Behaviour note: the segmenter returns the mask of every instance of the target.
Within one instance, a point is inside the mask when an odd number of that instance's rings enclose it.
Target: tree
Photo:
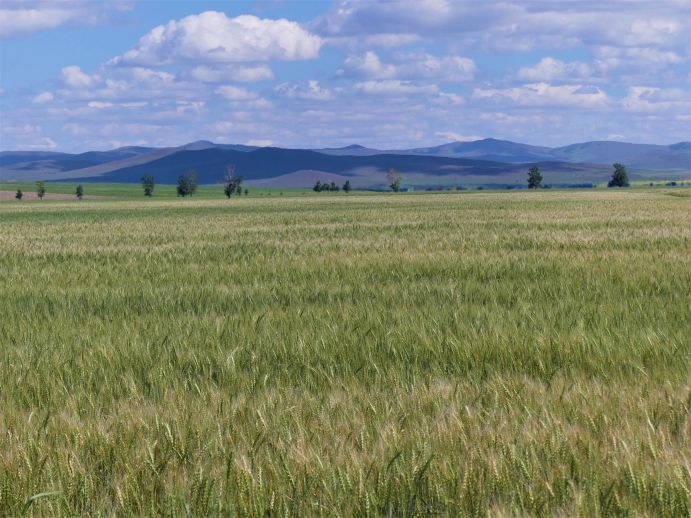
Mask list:
[[[244,192],[244,193],[246,197],[249,193],[248,189],[246,188],[245,187]]]
[[[44,196],[46,191],[45,188],[45,183],[42,181],[38,181],[36,182],[37,194],[38,198],[42,200]]]
[[[21,190],[17,190],[15,197],[16,199],[21,201],[23,197],[23,194]]]
[[[197,175],[195,171],[191,170],[182,175],[178,176],[177,195],[184,197],[187,196],[192,196],[196,192],[197,184]]]
[[[233,194],[237,194],[239,197],[242,193],[242,189],[241,186],[243,179],[241,176],[235,176],[235,171],[236,169],[234,165],[230,165],[226,167],[226,171],[224,179],[224,193],[229,200]]]
[[[78,199],[81,200],[83,197],[84,193],[84,189],[82,185],[80,184],[79,184],[76,189],[75,193]]]
[[[534,165],[529,169],[528,176],[528,187],[531,189],[536,189],[540,187],[543,179],[542,175],[538,166]]]
[[[629,183],[628,176],[626,169],[624,165],[619,163],[613,163],[614,171],[610,180],[608,183],[608,187],[629,187]]]
[[[322,185],[320,181],[318,180],[317,180],[313,188],[314,191],[317,192],[321,192],[322,190]]]
[[[401,182],[402,178],[399,172],[392,168],[388,172],[386,177],[388,182],[389,182],[389,186],[393,192],[400,192]]]
[[[329,189],[332,192],[338,192],[339,188],[335,183],[336,182],[331,182]]]
[[[352,189],[351,184],[349,180],[347,180],[344,184],[342,189],[343,189],[344,192],[349,193]]]
[[[141,178],[142,186],[144,190],[144,194],[147,198],[152,196],[155,184],[153,176],[149,175],[146,175]]]

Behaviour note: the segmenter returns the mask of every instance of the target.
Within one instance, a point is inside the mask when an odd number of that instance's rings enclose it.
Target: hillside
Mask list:
[[[222,144],[201,140],[181,146],[164,148],[127,147],[106,151],[92,151],[76,154],[48,152],[23,152],[13,151],[0,153],[0,181],[79,180],[101,182],[138,182],[143,174],[152,174],[158,183],[175,183],[179,175],[192,169],[197,172],[200,183],[217,183],[222,181],[227,167],[231,166],[248,181],[265,185],[306,187],[321,177],[351,178],[356,187],[378,188],[386,185],[385,174],[388,169],[394,168],[405,174],[405,183],[410,186],[429,187],[455,185],[498,185],[511,186],[523,184],[526,168],[537,163],[545,174],[545,182],[556,186],[604,182],[610,175],[612,162],[621,162],[627,165],[633,179],[686,178],[691,170],[691,142],[682,142],[668,146],[611,142],[589,142],[554,148],[535,146],[494,139],[485,139],[472,142],[455,142],[433,147],[398,150],[379,150],[358,145],[314,150]]]

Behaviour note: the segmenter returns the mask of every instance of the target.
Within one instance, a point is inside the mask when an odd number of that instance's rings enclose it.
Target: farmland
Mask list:
[[[221,515],[409,516],[414,515],[605,515],[691,516],[691,322],[691,198],[687,189],[656,189],[403,195],[253,196],[234,199],[115,199],[0,202],[0,516]]]

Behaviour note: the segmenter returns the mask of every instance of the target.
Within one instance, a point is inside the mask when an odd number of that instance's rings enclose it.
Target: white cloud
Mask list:
[[[589,108],[606,106],[609,101],[607,94],[597,87],[584,85],[564,85],[556,86],[543,82],[523,85],[519,87],[500,89],[492,89],[476,88],[473,93],[474,98],[503,103],[508,102],[514,104],[530,106],[548,106]]]
[[[292,84],[284,83],[277,86],[275,90],[286,97],[293,99],[301,99],[323,101],[333,99],[334,95],[331,90],[324,88],[315,80],[310,80],[303,84]]]
[[[229,85],[221,86],[214,91],[226,99],[233,101],[241,101],[252,100],[258,98],[258,93],[239,87]]]
[[[381,27],[386,27],[387,35],[437,39],[447,37],[464,46],[482,47],[514,51],[538,48],[560,48],[581,45],[602,45],[663,47],[688,45],[689,0],[659,0],[655,2],[629,1],[623,10],[620,2],[605,2],[590,0],[545,0],[490,2],[451,0],[394,0],[383,2],[366,2],[358,0],[342,0],[334,3],[329,12],[315,20],[310,26],[313,31],[332,41],[354,45],[380,33]]]
[[[94,76],[90,76],[82,71],[82,69],[78,66],[67,66],[62,69],[61,74],[62,80],[69,86],[76,88],[90,87],[91,86],[98,82],[98,78]]]
[[[74,22],[84,24],[95,24],[105,20],[109,11],[121,11],[126,10],[131,6],[127,2],[99,2],[83,0],[4,0],[0,4],[0,38],[6,38],[46,29],[54,28],[69,22]]]
[[[587,64],[580,62],[566,62],[550,57],[545,57],[532,67],[523,67],[518,70],[517,77],[524,80],[531,81],[543,81],[547,82],[551,81],[577,78],[588,77],[590,73],[590,69]]]
[[[113,107],[113,103],[109,102],[99,101],[92,101],[87,104],[88,108],[100,109],[104,109]]]
[[[217,83],[233,81],[248,82],[253,82],[274,79],[273,71],[268,66],[234,66],[216,67],[201,65],[192,69],[189,74],[194,79],[206,83]]]
[[[427,53],[416,53],[399,54],[395,63],[383,63],[375,52],[369,51],[360,56],[350,56],[345,60],[343,68],[339,70],[339,75],[363,77],[370,79],[436,79],[448,81],[467,81],[473,79],[475,71],[475,63],[469,58],[454,56],[437,57]]]
[[[252,139],[245,142],[245,145],[251,146],[264,147],[272,146],[274,143],[272,140],[268,139]]]
[[[633,86],[628,89],[628,93],[621,103],[625,110],[635,112],[655,113],[662,112],[673,112],[679,114],[687,114],[691,113],[691,92],[680,89],[664,89],[656,87],[638,86]]]
[[[420,85],[408,81],[394,80],[383,80],[381,81],[367,81],[355,83],[354,87],[362,92],[370,94],[380,94],[384,95],[389,94],[435,94],[439,93],[439,89],[437,85],[430,84]]]
[[[49,102],[54,100],[54,96],[53,93],[47,91],[39,94],[34,97],[33,96],[32,102],[35,104],[41,104]]]
[[[21,8],[15,4],[14,8],[5,6],[0,9],[0,37],[9,37],[23,33],[27,33],[58,26],[69,20],[77,17],[79,13],[75,9],[61,7],[57,2],[51,7],[45,6],[39,9],[33,8]]]
[[[276,60],[297,60],[312,59],[318,56],[322,42],[319,37],[311,34],[294,22],[284,19],[263,19],[250,15],[244,15],[229,19],[223,12],[208,11],[197,15],[188,16],[178,21],[174,20],[153,29],[141,39],[135,47],[121,56],[111,60],[111,64],[142,65],[155,66],[179,62],[216,63],[250,62]]]
[[[57,143],[52,139],[48,137],[43,137],[38,140],[24,145],[23,147],[26,149],[57,149]]]
[[[434,133],[436,135],[455,142],[472,142],[481,140],[485,137],[474,135],[465,135],[454,132],[448,131],[439,131]]]

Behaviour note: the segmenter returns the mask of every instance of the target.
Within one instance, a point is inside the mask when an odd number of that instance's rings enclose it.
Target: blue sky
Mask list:
[[[404,148],[491,137],[551,146],[590,140],[614,140],[668,144],[691,139],[691,0],[645,1],[537,0],[496,2],[452,0],[364,1],[164,1],[2,0],[0,7],[0,149],[79,151],[133,145],[169,146],[206,138],[215,142],[302,147],[333,147],[356,143],[379,148]]]

